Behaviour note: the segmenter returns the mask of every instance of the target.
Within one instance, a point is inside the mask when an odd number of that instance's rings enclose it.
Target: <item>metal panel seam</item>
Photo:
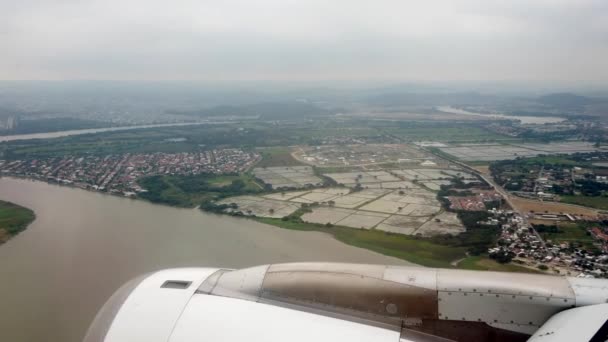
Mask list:
[[[264,276],[260,284],[260,285],[257,296],[256,302],[260,302],[261,298],[262,300],[262,295],[264,291],[264,286],[266,279],[267,276],[269,272],[268,271],[273,264],[270,264],[266,265],[266,271],[264,272]]]
[[[179,314],[175,320],[172,326],[166,342],[170,342],[176,327],[188,305],[191,300],[197,292],[197,291],[198,290],[194,290],[191,294],[187,301],[183,306]],[[212,273],[199,281],[196,287],[196,289],[198,289],[204,281],[214,274]],[[221,269],[217,271],[215,272],[221,271]]]

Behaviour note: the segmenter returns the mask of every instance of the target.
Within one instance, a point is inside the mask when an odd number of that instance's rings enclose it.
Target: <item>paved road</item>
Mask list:
[[[541,243],[542,247],[546,249],[546,244],[538,232],[534,229],[532,227],[527,220],[526,213],[523,213],[511,200],[512,196],[510,193],[492,179],[492,177],[485,174],[462,162],[455,160],[436,154],[429,150],[426,151],[442,159],[458,165],[475,174],[482,178],[485,182],[492,186],[495,190],[497,192],[502,195],[505,200],[510,207],[522,217],[524,225],[531,228],[533,232]]]
[[[541,243],[542,247],[546,249],[546,243],[540,235],[532,226],[528,221],[525,213],[522,212],[511,200],[511,195],[503,188],[499,185],[490,177],[477,171],[477,174],[489,184],[493,186],[495,190],[502,195],[505,200],[511,207],[515,211],[521,216],[523,220],[523,224],[531,229]]]

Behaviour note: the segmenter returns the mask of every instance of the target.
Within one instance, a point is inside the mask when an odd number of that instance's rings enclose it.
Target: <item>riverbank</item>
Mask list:
[[[35,219],[35,215],[33,211],[29,209],[10,202],[0,200],[0,244],[4,243],[14,236],[26,229],[29,225]]]
[[[78,135],[100,133],[107,132],[132,130],[150,128],[176,127],[183,126],[187,126],[208,124],[211,122],[203,121],[199,122],[188,122],[174,123],[156,124],[142,125],[120,126],[97,128],[53,131],[47,132],[22,134],[4,135],[0,135],[0,142],[23,140],[40,139],[50,139]]]
[[[178,208],[94,192],[40,182],[6,177],[0,180],[0,199],[32,209],[37,218],[18,236],[0,247],[0,274],[7,276],[0,284],[0,330],[3,341],[52,341],[73,342],[82,341],[85,331],[102,305],[115,290],[129,280],[144,273],[175,267],[201,267],[242,268],[272,263],[291,262],[344,262],[393,265],[409,265],[405,261],[347,245],[323,233],[282,229],[246,219],[210,214],[190,208]]]
[[[450,264],[452,261],[460,258],[465,255],[466,248],[444,246],[427,241],[421,238],[407,236],[400,234],[393,234],[375,230],[355,229],[347,227],[337,226],[330,226],[310,223],[289,221],[280,219],[256,217],[256,221],[286,229],[305,231],[317,231],[326,233],[332,236],[337,240],[349,245],[370,250],[385,255],[394,257],[418,264],[422,266],[442,268],[453,268]]]
[[[467,259],[466,254],[468,247],[445,243],[439,243],[431,239],[392,233],[375,230],[356,229],[348,227],[324,225],[298,221],[259,217],[242,217],[246,220],[259,222],[281,228],[300,231],[314,231],[328,234],[336,240],[347,245],[364,249],[427,267],[472,269],[477,270],[508,271],[528,271],[522,267],[515,265],[507,265],[498,263],[485,256],[477,256],[467,262],[453,263],[457,260]],[[159,194],[169,190],[171,199],[177,199],[169,202],[166,197],[132,197],[133,200],[137,199],[163,206],[182,208],[198,208],[197,203],[211,195],[218,195],[214,193],[201,194],[188,184],[188,192],[176,191],[177,187],[171,183],[167,190],[163,190]],[[87,190],[91,192],[125,198],[125,196],[76,187],[70,184],[54,183],[48,183],[73,188]],[[224,213],[220,210],[216,211],[202,210],[204,212],[211,212],[225,217],[234,216]],[[18,177],[22,179],[30,179],[26,177]],[[239,193],[233,193],[234,197]]]
[[[426,267],[443,268],[457,268],[462,269],[507,272],[519,272],[528,273],[532,270],[519,265],[499,263],[485,255],[469,256],[466,247],[459,247],[440,244],[421,237],[391,233],[375,230],[357,229],[339,226],[330,226],[318,224],[271,218],[255,217],[256,221],[286,229],[302,231],[314,231],[326,233],[344,244],[369,250],[388,256],[394,257]]]

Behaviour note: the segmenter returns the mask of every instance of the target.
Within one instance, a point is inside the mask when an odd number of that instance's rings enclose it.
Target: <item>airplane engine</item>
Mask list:
[[[292,263],[266,265],[237,270],[206,268],[170,269],[138,277],[121,287],[101,309],[87,332],[84,342],[159,341],[166,342],[259,340],[264,341],[541,341],[605,341],[608,336],[608,281],[599,279],[571,278],[534,274],[487,272],[395,266],[329,263]]]

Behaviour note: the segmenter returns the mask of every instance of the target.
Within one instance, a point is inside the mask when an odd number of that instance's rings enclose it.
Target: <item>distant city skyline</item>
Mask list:
[[[371,2],[339,0],[335,1],[228,0],[219,2],[187,0],[175,2],[156,0],[134,0],[126,2],[115,0],[23,0],[0,2],[0,43],[3,47],[0,68],[0,80],[196,80],[209,81],[242,80],[315,81],[330,80],[379,81],[533,81],[596,85],[608,82],[608,2],[604,0],[521,0],[499,1],[477,0],[450,1],[446,0],[409,1],[385,0]]]

